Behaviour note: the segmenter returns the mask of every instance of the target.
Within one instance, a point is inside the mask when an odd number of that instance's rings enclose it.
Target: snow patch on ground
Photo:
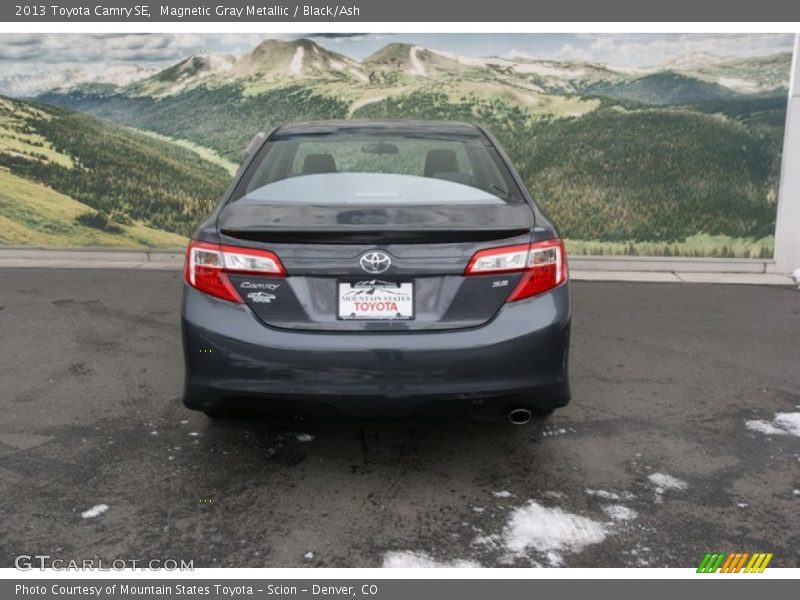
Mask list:
[[[561,555],[555,552],[546,552],[546,559],[550,566],[556,567],[563,565],[563,559]]]
[[[796,269],[792,274],[793,278],[794,278],[796,283],[800,286],[800,269]]]
[[[81,513],[82,518],[87,519],[94,518],[100,515],[109,510],[109,506],[105,504],[98,504],[87,510]]]
[[[426,77],[427,73],[424,65],[419,59],[417,55],[418,51],[423,50],[423,48],[419,46],[413,46],[410,50],[409,54],[411,63],[410,74],[417,76]]]
[[[503,545],[511,552],[521,554],[530,549],[543,553],[552,565],[560,564],[562,552],[577,552],[589,545],[600,543],[606,538],[608,531],[603,524],[583,516],[567,512],[558,507],[550,508],[541,505],[531,499],[526,505],[514,510],[502,534]]]
[[[653,486],[655,486],[655,495],[654,502],[657,504],[663,504],[663,495],[667,490],[682,491],[688,488],[688,483],[684,481],[666,474],[659,473],[655,473],[648,476],[648,479]]]
[[[776,427],[769,422],[762,420],[749,420],[745,422],[746,428],[767,435],[784,435],[786,432]]]
[[[660,473],[654,473],[648,476],[648,480],[654,485],[662,490],[675,490],[682,491],[688,489],[688,483],[684,481],[666,474]]]
[[[773,421],[767,421],[762,419],[756,420],[749,420],[745,422],[745,426],[749,429],[767,435],[794,435],[800,437],[800,412],[792,413],[779,412],[775,414]]]
[[[298,46],[298,47],[289,65],[289,71],[294,74],[298,75],[302,73],[302,69],[304,54],[305,52],[303,46]]]
[[[630,492],[623,492],[619,494],[615,492],[608,492],[605,490],[594,490],[590,488],[586,488],[586,493],[592,496],[606,500],[614,500],[618,502],[621,500],[633,500],[636,496]]]
[[[403,551],[391,551],[384,554],[383,568],[478,568],[481,566],[477,562],[466,560],[438,561],[423,552]]]
[[[633,549],[621,551],[625,555],[629,555],[635,562],[636,566],[643,567],[650,566],[651,561],[648,555],[651,553],[651,549],[647,546],[643,546],[638,542]]]
[[[467,521],[461,523],[462,527],[472,527],[476,535],[471,544],[479,553],[471,556],[480,556],[485,552],[489,552],[497,564],[512,565],[523,562],[528,566],[564,566],[566,554],[581,552],[588,546],[601,543],[610,535],[625,527],[639,516],[637,511],[622,503],[636,497],[629,492],[614,492],[586,489],[588,493],[610,502],[600,507],[607,518],[596,519],[570,512],[558,506],[549,507],[530,499],[524,504],[510,510],[508,517],[500,530],[493,533],[485,533],[482,528]],[[473,560],[455,559],[448,562],[437,561],[423,552],[408,551],[404,552],[391,552],[384,555],[384,567],[440,567],[471,566],[475,564]],[[661,475],[655,479],[664,486],[682,488],[686,483],[666,475]],[[506,490],[490,492],[496,498],[514,498],[513,494]],[[481,506],[472,506],[471,511],[480,515],[490,514]],[[547,496],[562,499],[566,497],[562,492],[545,492]]]
[[[602,509],[613,521],[629,521],[637,518],[638,514],[636,511],[623,505],[614,504],[614,505],[603,506]]]
[[[345,65],[341,62],[331,59],[330,58],[329,63],[330,67],[335,70],[339,71],[343,71],[345,67]]]
[[[310,560],[314,558],[314,553],[312,552],[308,552],[304,554],[304,558],[307,560]]]
[[[774,421],[776,424],[790,434],[800,437],[800,412],[796,413],[776,413]]]
[[[307,433],[301,433],[296,435],[297,442],[306,443],[313,441],[316,438],[312,435]]]
[[[555,428],[553,429],[546,429],[542,431],[542,437],[551,437],[559,435],[563,435],[567,433],[567,428]]]

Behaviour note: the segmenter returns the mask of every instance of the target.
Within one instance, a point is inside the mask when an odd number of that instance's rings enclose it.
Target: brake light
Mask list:
[[[232,302],[243,303],[242,299],[228,278],[227,273],[285,276],[286,272],[278,257],[271,251],[201,242],[192,240],[187,248],[184,272],[185,283],[205,293]]]
[[[523,272],[522,278],[507,300],[509,302],[531,297],[557,287],[567,279],[566,254],[562,240],[556,239],[540,242],[495,248],[479,251],[471,259],[464,274],[468,276]]]

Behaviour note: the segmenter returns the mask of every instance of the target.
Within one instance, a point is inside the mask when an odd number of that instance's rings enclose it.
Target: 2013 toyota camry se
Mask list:
[[[403,416],[428,411],[461,411],[480,418],[527,422],[532,415],[546,415],[569,401],[568,364],[571,306],[565,249],[555,227],[536,204],[495,140],[483,128],[463,123],[411,121],[339,121],[282,126],[253,140],[237,177],[211,216],[198,227],[187,249],[181,325],[186,369],[184,403],[215,417],[235,406],[295,412],[332,412],[350,416]]]

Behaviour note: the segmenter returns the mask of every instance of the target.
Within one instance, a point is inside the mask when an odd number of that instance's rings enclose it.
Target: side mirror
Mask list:
[[[250,156],[250,155],[256,151],[264,140],[266,136],[265,132],[258,132],[246,147],[243,154],[243,160]]]

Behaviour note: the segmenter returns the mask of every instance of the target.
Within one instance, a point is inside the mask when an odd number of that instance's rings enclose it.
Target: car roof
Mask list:
[[[272,135],[270,139],[283,139],[297,136],[367,134],[407,135],[409,134],[451,136],[457,138],[485,138],[483,132],[475,125],[469,123],[453,121],[411,120],[328,120],[293,124],[279,127]]]

